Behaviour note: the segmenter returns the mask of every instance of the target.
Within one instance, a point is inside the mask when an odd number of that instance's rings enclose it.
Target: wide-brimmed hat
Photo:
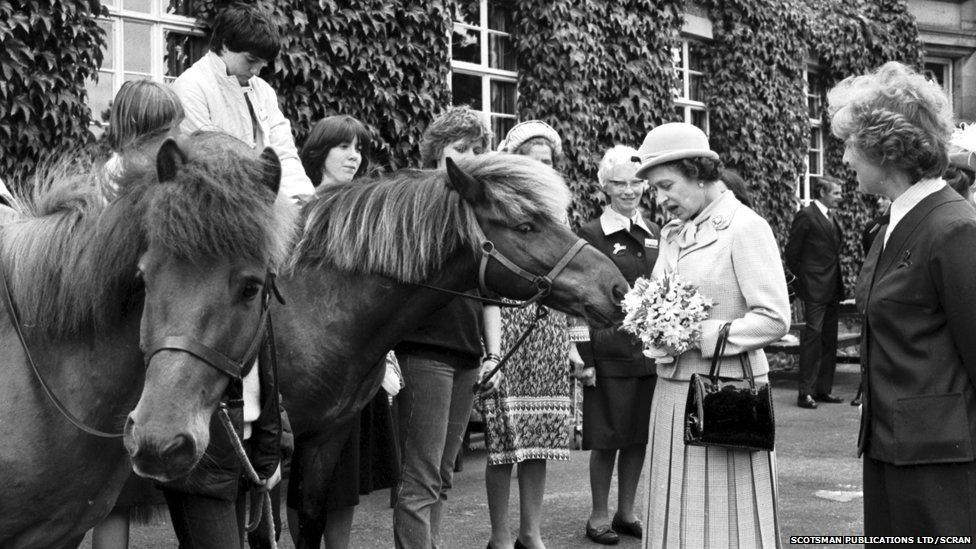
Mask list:
[[[497,150],[503,152],[514,153],[518,148],[522,144],[530,139],[537,137],[542,137],[553,143],[553,156],[558,156],[562,154],[561,144],[561,140],[558,134],[551,126],[544,122],[539,120],[528,120],[515,125],[507,134],[504,140],[499,143]]]
[[[692,124],[684,123],[667,123],[654,128],[647,134],[638,150],[638,155],[641,165],[636,173],[636,177],[644,179],[651,168],[664,163],[687,158],[702,157],[718,160],[719,155],[710,149],[708,138],[702,130]]]

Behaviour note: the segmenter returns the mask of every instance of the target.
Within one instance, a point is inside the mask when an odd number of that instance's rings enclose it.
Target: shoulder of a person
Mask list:
[[[272,96],[276,98],[277,96],[276,92],[270,84],[262,78],[255,76],[249,82],[252,88],[257,92],[263,94],[267,94]]]
[[[599,216],[581,225],[578,230],[579,235],[586,234],[593,235],[597,233],[598,231],[602,233],[602,230]]]
[[[728,227],[731,232],[747,234],[752,231],[771,231],[769,224],[764,218],[750,208],[743,206],[738,206],[729,213],[730,217],[728,223]]]

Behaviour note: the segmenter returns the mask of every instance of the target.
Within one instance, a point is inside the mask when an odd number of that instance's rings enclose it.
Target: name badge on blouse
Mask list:
[[[644,243],[644,247],[653,249],[657,249],[659,246],[659,240],[654,238],[645,238]]]

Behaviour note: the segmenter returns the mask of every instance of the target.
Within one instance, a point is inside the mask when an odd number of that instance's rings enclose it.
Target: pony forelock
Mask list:
[[[484,188],[485,203],[476,205],[469,204],[451,187],[443,170],[402,170],[393,174],[322,187],[305,208],[305,221],[301,237],[293,252],[290,264],[292,268],[314,267],[328,264],[345,271],[386,276],[408,284],[425,281],[454,254],[464,246],[474,252],[485,238],[477,219],[477,210],[486,215],[517,223],[539,218],[561,221],[565,217],[571,196],[562,178],[550,168],[536,161],[520,156],[490,154],[459,162],[460,168],[481,182]]]
[[[32,195],[18,199],[18,216],[0,228],[0,245],[6,276],[24,327],[43,331],[53,338],[69,338],[108,331],[142,301],[136,276],[138,259],[152,243],[168,253],[189,260],[252,258],[280,266],[286,258],[295,228],[295,206],[277,200],[264,182],[260,161],[238,140],[217,134],[194,135],[181,145],[190,158],[172,182],[158,183],[154,162],[132,163],[116,189],[107,189],[103,170],[64,160],[35,180]]]

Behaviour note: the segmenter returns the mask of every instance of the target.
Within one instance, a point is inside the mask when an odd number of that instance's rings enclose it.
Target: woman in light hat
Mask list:
[[[486,487],[492,531],[489,546],[494,549],[527,547],[535,549],[544,547],[540,532],[547,460],[569,460],[572,435],[570,388],[570,364],[583,365],[577,351],[570,341],[567,316],[550,310],[507,364],[490,382],[493,389],[483,394],[478,402],[485,424],[485,442],[487,450]],[[551,167],[562,159],[561,141],[555,130],[543,121],[531,120],[515,125],[498,147],[499,152],[529,156]],[[505,309],[500,312],[496,306],[485,306],[486,314],[500,315],[502,330],[502,349],[512,348],[525,326],[535,317],[535,309]],[[508,518],[512,467],[518,463],[520,520],[518,534],[513,544]],[[482,373],[487,373],[494,364],[488,361]]]
[[[776,507],[775,453],[684,445],[683,421],[691,374],[707,374],[721,326],[731,321],[726,354],[722,360],[722,376],[742,376],[737,354],[747,353],[757,381],[766,381],[769,368],[762,348],[785,335],[790,325],[790,311],[778,247],[768,223],[736,199],[719,181],[722,165],[703,132],[693,125],[671,122],[651,130],[638,151],[641,165],[636,177],[646,178],[656,193],[657,203],[675,218],[662,229],[661,251],[652,276],[658,277],[671,270],[698,287],[701,293],[715,302],[709,318],[704,322],[698,347],[681,354],[670,363],[657,363],[658,380],[652,405],[648,446],[648,486],[645,513],[647,529],[643,547],[777,547],[779,538]]]
[[[634,502],[644,460],[651,400],[655,384],[654,363],[643,355],[640,343],[617,328],[583,330],[577,347],[587,367],[583,372],[583,449],[590,450],[590,478],[592,505],[585,532],[588,538],[599,544],[617,544],[620,534],[641,538],[644,529],[634,513]],[[647,188],[646,182],[635,175],[638,165],[633,160],[636,150],[618,144],[606,152],[600,164],[598,178],[609,202],[600,217],[585,224],[579,230],[580,236],[610,258],[631,285],[639,277],[649,276],[658,254],[659,229],[639,208],[640,201]],[[615,463],[618,475],[617,509],[611,521],[608,500]]]

